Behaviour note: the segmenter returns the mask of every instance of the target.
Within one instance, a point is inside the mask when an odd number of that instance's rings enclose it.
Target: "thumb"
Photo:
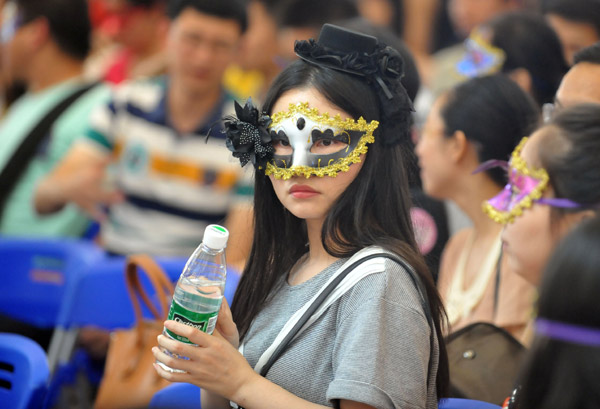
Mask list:
[[[237,328],[232,318],[231,310],[230,310],[226,299],[223,298],[217,322],[216,329],[220,334],[230,342],[233,346],[237,348],[239,341],[239,336]]]

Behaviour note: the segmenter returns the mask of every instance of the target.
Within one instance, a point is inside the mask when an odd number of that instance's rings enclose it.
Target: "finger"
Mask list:
[[[162,368],[159,364],[153,362],[153,366],[159,376],[171,382],[187,382],[190,374],[184,373],[179,373],[167,371]]]
[[[152,347],[152,352],[157,361],[161,362],[168,367],[177,370],[185,371],[187,374],[194,369],[192,361],[184,359],[169,355],[164,352],[158,347]]]
[[[102,192],[100,198],[99,196],[99,201],[104,204],[108,205],[117,204],[122,202],[125,200],[125,196],[122,192],[115,190],[111,190],[113,191],[106,191]]]
[[[93,202],[80,202],[78,204],[80,208],[94,220],[101,223],[105,221],[107,218],[106,212],[97,203]]]
[[[191,358],[197,353],[198,349],[195,345],[191,345],[171,338],[162,334],[157,336],[157,342],[159,346],[164,348],[174,354],[181,356],[185,356]]]
[[[226,298],[224,297],[223,296],[219,314],[224,314],[227,316],[232,317],[232,314]]]
[[[211,336],[197,329],[187,325],[177,322],[170,320],[164,322],[164,326],[176,334],[185,337],[193,343],[199,346],[208,346],[211,341]]]
[[[232,315],[228,305],[227,304],[224,298],[219,313],[217,322],[217,326],[221,332],[228,334],[233,334],[238,329],[233,321]]]

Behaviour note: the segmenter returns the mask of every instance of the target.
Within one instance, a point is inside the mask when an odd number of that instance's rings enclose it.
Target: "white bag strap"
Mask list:
[[[288,342],[294,339],[314,322],[326,311],[328,307],[348,291],[358,282],[368,275],[384,271],[385,267],[385,261],[380,258],[373,258],[362,263],[351,271],[347,272],[346,270],[355,263],[366,257],[379,253],[384,250],[379,247],[369,247],[358,252],[343,264],[329,279],[323,286],[306,304],[290,317],[270,346],[265,351],[259,359],[254,369],[256,372],[261,373],[265,364],[266,364],[285,338],[316,301],[321,298],[324,292],[342,273],[346,272],[347,274],[333,290],[322,302],[318,308],[305,323]],[[239,349],[243,354],[243,344]]]

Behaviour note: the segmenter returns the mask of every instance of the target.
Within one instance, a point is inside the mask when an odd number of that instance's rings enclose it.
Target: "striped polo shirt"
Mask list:
[[[222,223],[229,208],[237,200],[248,200],[252,192],[249,175],[245,176],[239,164],[226,148],[221,117],[233,113],[233,100],[224,94],[204,123],[193,133],[181,134],[170,125],[167,107],[167,80],[163,78],[128,83],[116,89],[111,101],[94,112],[91,119],[91,126],[84,141],[112,155],[114,160],[108,178],[125,196],[125,202],[109,207],[107,222],[102,226],[101,235],[104,246],[111,251],[123,254],[142,252],[158,255],[189,255],[201,241],[205,226],[211,223]]]

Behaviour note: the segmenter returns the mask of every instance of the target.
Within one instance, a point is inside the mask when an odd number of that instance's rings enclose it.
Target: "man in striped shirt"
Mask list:
[[[231,231],[229,258],[235,262],[235,251],[244,252],[248,226],[252,219],[248,201],[244,199],[252,189],[225,147],[220,118],[232,111],[232,100],[221,88],[222,74],[235,56],[241,36],[246,27],[246,10],[239,0],[182,0],[169,3],[168,12],[171,21],[167,36],[168,75],[163,78],[126,83],[115,90],[112,100],[93,114],[88,132],[71,150],[61,164],[38,186],[35,203],[38,213],[52,213],[72,201],[101,222],[101,242],[111,252],[122,254],[142,252],[158,255],[189,255],[200,242],[206,224],[226,222]]]

